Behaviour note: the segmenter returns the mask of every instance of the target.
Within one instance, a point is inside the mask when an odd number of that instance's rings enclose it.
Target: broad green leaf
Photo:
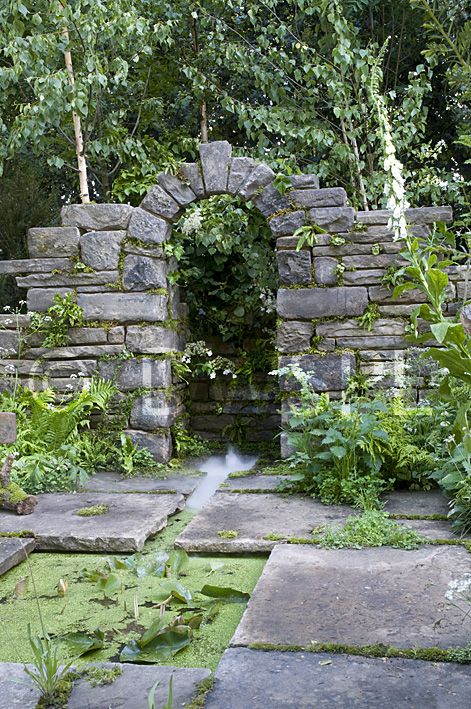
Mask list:
[[[202,595],[232,603],[246,603],[250,598],[250,594],[228,587],[221,587],[205,584],[200,592]]]
[[[190,626],[180,625],[172,628],[172,629],[157,635],[155,638],[142,647],[134,640],[125,645],[120,654],[120,661],[127,662],[153,663],[168,660],[190,644],[192,633]]]
[[[69,654],[79,657],[93,650],[103,649],[104,643],[104,632],[97,628],[93,633],[79,632],[70,632],[57,638],[58,642],[65,646]]]

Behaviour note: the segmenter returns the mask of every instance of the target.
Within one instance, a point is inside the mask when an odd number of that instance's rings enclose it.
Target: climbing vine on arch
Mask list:
[[[183,287],[185,301],[189,305],[193,335],[201,339],[211,336],[221,337],[223,341],[232,343],[236,348],[242,348],[244,340],[251,339],[271,338],[275,329],[275,299],[278,279],[273,238],[265,219],[250,204],[229,195],[215,195],[188,208],[174,227],[172,238],[166,246],[167,253],[177,259],[179,267],[173,274],[173,280]]]

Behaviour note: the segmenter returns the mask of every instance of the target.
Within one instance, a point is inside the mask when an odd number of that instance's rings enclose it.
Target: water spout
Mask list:
[[[211,456],[198,465],[198,469],[206,474],[195,490],[188,499],[187,504],[187,508],[194,511],[199,511],[214,494],[221,483],[225,481],[228,476],[231,472],[250,470],[255,464],[257,460],[257,456],[244,455],[237,452],[233,447],[229,447],[226,455],[220,456]]]

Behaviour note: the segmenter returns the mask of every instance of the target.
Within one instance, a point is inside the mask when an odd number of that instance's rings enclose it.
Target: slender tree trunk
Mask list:
[[[200,136],[201,142],[204,143],[208,142],[208,121],[207,104],[205,100],[203,99],[199,107]],[[192,16],[190,20],[191,24],[191,29],[193,49],[196,56],[199,52],[199,46],[197,22],[195,18]]]
[[[85,204],[90,202],[88,184],[86,156],[85,157],[83,134],[79,115],[74,110],[72,113],[75,138],[75,146],[77,159],[80,188],[81,202]],[[73,87],[75,83],[71,52],[67,49],[64,53],[65,66],[68,74],[69,84]],[[64,38],[69,44],[69,35],[68,28],[64,26],[62,32]]]

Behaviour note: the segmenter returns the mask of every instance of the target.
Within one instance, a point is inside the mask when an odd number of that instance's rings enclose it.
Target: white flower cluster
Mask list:
[[[407,224],[405,215],[405,211],[409,206],[406,196],[405,183],[403,172],[403,165],[397,158],[396,151],[389,128],[389,122],[384,124],[383,141],[385,153],[384,167],[387,177],[385,185],[385,194],[387,198],[387,208],[392,210],[392,215],[389,222],[389,228],[394,231],[394,240],[398,240],[407,236]]]
[[[183,233],[186,235],[188,235],[197,231],[200,229],[203,223],[202,214],[200,209],[196,209],[191,212],[187,218],[183,220],[181,228]]]
[[[259,296],[261,303],[261,308],[262,312],[269,314],[275,311],[276,305],[274,296],[272,292],[268,289],[262,289]]]
[[[465,593],[471,589],[471,573],[465,573],[461,579],[455,579],[449,582],[447,591],[445,593],[445,598],[448,600],[452,600],[462,597]]]

